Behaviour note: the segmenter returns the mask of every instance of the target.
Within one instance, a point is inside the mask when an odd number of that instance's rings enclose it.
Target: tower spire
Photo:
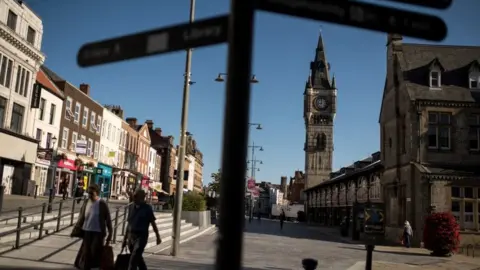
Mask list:
[[[317,45],[315,52],[315,57],[313,62],[311,62],[311,68],[312,84],[314,88],[320,89],[327,90],[331,89],[331,84],[330,80],[329,73],[330,66],[326,58],[325,47],[322,32],[320,28]]]

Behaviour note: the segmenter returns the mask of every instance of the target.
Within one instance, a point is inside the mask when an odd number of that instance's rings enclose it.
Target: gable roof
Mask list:
[[[140,136],[145,137],[150,141],[151,141],[151,139],[149,129],[147,124],[143,124],[141,125],[137,125],[135,129],[138,133]],[[145,132],[143,134],[142,132],[142,128]],[[145,128],[144,130],[143,128],[146,127]],[[145,135],[146,133],[146,137]]]
[[[472,61],[480,61],[480,46],[464,46],[434,45],[416,44],[402,43],[402,49],[400,62],[400,67],[403,72],[403,78],[404,82],[407,87],[408,94],[411,100],[425,100],[446,101],[469,102],[476,102],[480,100],[468,87],[468,71],[471,65]],[[442,74],[442,86],[441,91],[431,91],[428,82],[428,74],[429,68],[432,63],[440,63],[444,70]]]
[[[42,69],[39,69],[36,76],[36,81],[42,85],[42,87],[59,98],[64,99],[64,97],[63,92],[59,90],[56,86],[48,77],[44,72]]]

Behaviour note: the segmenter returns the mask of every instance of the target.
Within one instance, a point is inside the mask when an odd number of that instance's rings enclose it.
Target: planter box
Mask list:
[[[205,211],[182,211],[181,216],[181,218],[185,220],[187,223],[191,223],[192,225],[197,226],[201,228],[204,228],[210,225],[211,225],[211,214],[209,210]]]

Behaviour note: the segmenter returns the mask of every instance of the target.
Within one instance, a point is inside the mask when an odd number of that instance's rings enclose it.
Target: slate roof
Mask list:
[[[37,73],[36,77],[36,81],[38,82],[46,89],[50,92],[59,97],[64,100],[64,96],[63,92],[59,90],[56,86],[49,78],[44,72],[41,68]]]
[[[476,179],[476,185],[479,185],[478,180],[480,177],[480,168],[477,166],[462,166],[454,165],[433,166],[420,164],[416,162],[412,162],[417,168],[417,169],[428,178],[434,180],[469,180]]]
[[[51,80],[55,82],[63,81],[67,81],[61,77],[57,74],[48,68],[44,65],[43,66],[42,64],[41,69],[49,78]]]
[[[470,90],[468,84],[469,70],[472,64],[476,61],[480,62],[480,46],[461,46],[439,45],[413,44],[403,43],[401,57],[399,62],[411,101],[412,100],[427,100],[444,101],[473,102],[480,101],[480,93]],[[429,74],[431,65],[435,63],[444,69],[441,76],[441,81],[442,85],[441,90],[431,90],[429,86]]]

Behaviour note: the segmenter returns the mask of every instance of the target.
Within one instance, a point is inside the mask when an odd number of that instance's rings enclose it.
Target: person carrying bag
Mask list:
[[[80,212],[77,223],[73,229],[70,237],[77,237],[83,239],[81,247],[78,252],[74,264],[76,268],[86,270],[99,269],[102,263],[102,259],[104,247],[110,245],[112,233],[112,222],[109,209],[107,203],[99,198],[99,194],[100,190],[97,184],[93,184],[87,188],[89,199],[85,200]],[[113,251],[112,253],[112,261],[113,259]]]

